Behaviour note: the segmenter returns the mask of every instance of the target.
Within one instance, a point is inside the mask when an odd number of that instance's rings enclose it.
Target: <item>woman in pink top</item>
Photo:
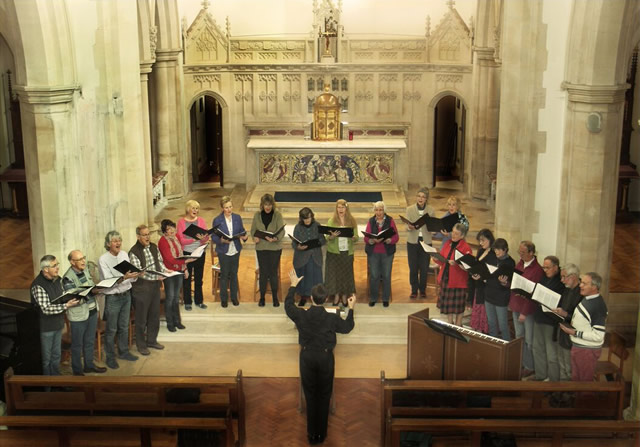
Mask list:
[[[165,293],[165,311],[167,327],[170,332],[174,332],[178,329],[185,329],[181,322],[179,307],[179,294],[183,279],[187,279],[189,274],[186,268],[186,264],[192,262],[192,259],[177,259],[183,255],[182,248],[176,236],[176,224],[167,218],[161,221],[161,230],[163,235],[158,242],[158,247],[164,263],[167,268],[172,271],[183,271],[185,276],[173,276],[165,279],[163,282]]]
[[[185,229],[192,225],[196,225],[204,230],[208,228],[204,219],[198,216],[200,205],[196,200],[188,200],[185,206],[185,216],[178,221],[177,230],[177,237],[181,244],[185,255],[191,254],[195,249],[209,241],[209,235],[205,233],[198,234],[198,239],[193,239],[188,236],[184,235]],[[185,310],[188,311],[192,310],[191,280],[193,279],[194,283],[194,301],[196,306],[203,309],[207,308],[203,301],[203,293],[202,289],[204,268],[206,253],[203,253],[201,257],[187,266],[189,277],[184,279],[184,290],[183,290]]]
[[[378,298],[379,292],[379,284],[381,280],[383,284],[382,302],[384,307],[388,307],[390,298],[391,288],[391,277],[392,265],[396,249],[396,245],[399,239],[398,232],[393,218],[386,214],[384,202],[380,201],[375,203],[373,208],[374,216],[369,219],[365,232],[371,234],[378,234],[391,228],[393,234],[387,237],[382,236],[378,238],[370,237],[366,235],[364,239],[368,265],[370,285],[369,283],[370,293],[369,306],[374,306]]]

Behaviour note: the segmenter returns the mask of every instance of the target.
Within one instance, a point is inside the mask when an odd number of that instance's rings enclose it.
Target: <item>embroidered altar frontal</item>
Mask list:
[[[382,153],[354,153],[321,155],[305,153],[298,154],[286,153],[267,153],[261,152],[259,156],[259,163],[260,183],[265,184],[380,184],[394,184],[394,154]]]

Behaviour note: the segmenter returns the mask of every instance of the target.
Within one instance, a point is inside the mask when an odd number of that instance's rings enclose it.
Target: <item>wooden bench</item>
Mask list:
[[[609,427],[603,432],[617,432],[611,428],[620,427],[622,432],[634,431],[621,423],[625,388],[624,382],[589,382],[481,381],[453,381],[409,380],[401,379],[387,380],[382,370],[381,375],[381,438],[386,446],[398,445],[400,431],[426,431],[449,432],[456,431],[454,422],[460,420],[480,421],[477,429],[470,428],[465,431],[479,437],[482,431],[507,431],[513,422],[516,426],[523,421],[522,428],[512,432],[551,433],[555,439],[559,436],[546,424],[550,420],[571,421],[580,418],[589,419],[581,427],[586,430],[599,427],[588,423],[598,421]],[[553,402],[553,397],[570,392],[576,397],[562,406]],[[536,420],[536,430],[526,430],[527,421]],[[432,426],[447,427],[452,429],[431,430]],[[640,432],[640,424],[635,423],[636,432]],[[405,429],[409,426],[420,427],[415,429]],[[612,425],[604,424],[606,422],[617,422]],[[581,425],[575,422],[576,427]]]
[[[55,447],[92,447],[117,445],[119,447],[137,446],[150,447],[176,447],[178,442],[177,430],[182,429],[212,430],[221,433],[219,445],[226,447],[233,447],[235,443],[230,409],[227,416],[221,418],[199,417],[154,417],[92,416],[76,415],[72,416],[32,415],[10,416],[0,417],[0,425],[8,426],[10,430],[3,431],[0,437],[0,447],[5,445],[15,447],[24,446]]]
[[[36,416],[53,415],[60,416],[79,415],[84,418],[88,416],[122,416],[155,418],[159,421],[180,418],[191,419],[226,418],[228,411],[239,446],[245,443],[245,402],[242,380],[242,371],[238,370],[236,377],[183,377],[137,376],[118,377],[102,376],[15,376],[10,368],[5,374],[5,387],[8,416]],[[188,395],[192,398],[181,402],[180,398]],[[167,398],[173,395],[179,395],[177,399]],[[53,391],[44,391],[50,387]]]

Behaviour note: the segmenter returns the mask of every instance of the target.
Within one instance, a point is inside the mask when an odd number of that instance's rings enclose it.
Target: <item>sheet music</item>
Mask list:
[[[488,269],[491,274],[492,274],[499,269],[497,268],[499,267],[486,263]]]
[[[207,244],[201,245],[197,248],[191,253],[190,257],[194,258],[198,258],[202,256],[204,252],[208,245],[208,242]]]
[[[552,312],[552,309],[558,308],[559,301],[561,297],[561,295],[546,287],[541,284],[537,284],[533,293],[532,299],[542,304],[543,304],[542,309],[545,312]]]
[[[421,245],[426,253],[438,253],[438,250],[435,248],[427,244],[423,241],[420,241]]]
[[[525,278],[517,273],[514,272],[512,279],[511,286],[511,290],[516,289],[521,290],[529,294],[532,294],[537,284]]]
[[[454,257],[456,261],[457,261],[465,255],[459,251],[456,248],[455,252]]]

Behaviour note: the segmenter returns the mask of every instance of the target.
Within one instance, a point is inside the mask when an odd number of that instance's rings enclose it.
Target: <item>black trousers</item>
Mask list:
[[[256,252],[260,271],[259,278],[259,282],[260,298],[264,300],[267,288],[267,283],[270,283],[272,294],[274,302],[278,297],[278,266],[279,268],[282,250],[278,250],[274,251],[270,250],[260,250]]]
[[[184,304],[192,305],[192,297],[191,293],[192,289],[192,280],[194,287],[194,296],[193,300],[197,306],[198,305],[203,303],[203,277],[206,255],[205,251],[200,258],[186,265],[189,272],[189,277],[183,280],[183,298]],[[184,252],[185,255],[191,254],[191,252]]]
[[[324,439],[327,434],[328,418],[334,375],[334,356],[332,351],[302,349],[300,353],[300,371],[302,384],[307,406],[307,432],[309,436],[320,436]]]
[[[411,293],[415,294],[419,291],[422,293],[426,293],[428,267],[430,262],[430,255],[426,252],[425,252],[420,243],[415,244],[407,243],[407,255],[409,268],[411,291]]]

